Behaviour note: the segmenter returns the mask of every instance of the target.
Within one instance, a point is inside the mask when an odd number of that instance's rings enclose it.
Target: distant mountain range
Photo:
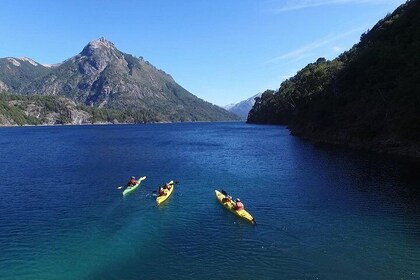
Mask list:
[[[241,117],[241,119],[246,120],[248,116],[248,114],[252,108],[255,102],[255,98],[261,96],[261,92],[247,99],[237,103],[227,105],[223,107],[225,109]]]
[[[103,38],[88,43],[79,54],[57,65],[43,65],[29,58],[14,58],[10,57],[0,59],[0,92],[29,96],[42,95],[64,97],[72,101],[78,106],[87,106],[100,109],[118,111],[122,114],[131,115],[132,122],[166,122],[189,121],[221,121],[238,119],[238,117],[217,106],[196,97],[181,86],[168,74],[158,69],[141,57],[136,57],[119,51],[113,43]]]

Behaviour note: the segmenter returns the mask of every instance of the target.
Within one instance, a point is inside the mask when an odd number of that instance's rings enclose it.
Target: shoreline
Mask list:
[[[372,152],[380,154],[399,157],[413,161],[420,162],[420,143],[412,141],[399,141],[388,139],[378,139],[366,141],[361,141],[349,136],[339,138],[331,136],[324,136],[326,135],[321,133],[315,134],[309,134],[302,132],[293,131],[287,124],[252,123],[247,122],[247,124],[258,125],[269,125],[282,126],[289,130],[290,134],[291,135],[300,139],[312,142],[314,144],[322,144],[338,146],[355,150]]]
[[[140,125],[161,124],[170,124],[191,123],[229,123],[233,122],[237,123],[241,123],[243,121],[228,120],[226,121],[196,121],[174,122],[166,121],[158,122],[154,122],[132,123],[122,123],[118,122],[118,123],[105,122],[87,123],[73,124],[69,123],[63,124],[40,124],[34,125],[30,124],[18,125],[4,125],[0,124],[0,128],[4,128],[25,127],[50,127],[71,126],[89,126],[98,125],[102,126],[111,125]]]
[[[378,154],[382,154],[400,157],[420,162],[420,144],[418,143],[406,141],[405,142],[399,141],[395,141],[390,139],[380,140],[359,141],[352,139],[340,139],[322,136],[310,135],[294,133],[289,129],[291,135],[299,138],[305,140],[310,141],[316,144],[325,144],[332,145],[363,151],[373,152]]]

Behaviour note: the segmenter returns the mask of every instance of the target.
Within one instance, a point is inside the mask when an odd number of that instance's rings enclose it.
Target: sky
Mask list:
[[[198,97],[221,106],[241,101],[267,89],[277,89],[282,81],[296,74],[298,70],[320,57],[333,59],[359,41],[361,34],[369,29],[378,21],[401,5],[405,0],[136,0],[129,1],[93,0],[52,1],[48,0],[28,1],[2,0],[0,7],[0,57],[29,57],[40,63],[53,64],[61,62],[79,53],[88,42],[103,37],[113,42],[120,51],[142,57],[171,75],[179,84]]]

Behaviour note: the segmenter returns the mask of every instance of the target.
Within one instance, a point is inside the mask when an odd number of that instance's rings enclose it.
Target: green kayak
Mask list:
[[[125,196],[134,191],[139,187],[142,181],[146,179],[146,176],[144,176],[142,177],[138,180],[136,185],[127,187],[123,192],[123,196]]]

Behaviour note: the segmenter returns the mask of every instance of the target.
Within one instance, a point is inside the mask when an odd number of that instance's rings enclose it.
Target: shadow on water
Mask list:
[[[398,201],[415,203],[420,201],[420,162],[402,157],[368,151],[358,150],[335,145],[316,143],[315,144],[309,141],[299,139],[299,141],[312,145],[319,154],[320,158],[323,158],[332,165],[336,165],[345,172],[342,176],[348,176],[352,178],[358,191],[363,192],[372,193]]]

